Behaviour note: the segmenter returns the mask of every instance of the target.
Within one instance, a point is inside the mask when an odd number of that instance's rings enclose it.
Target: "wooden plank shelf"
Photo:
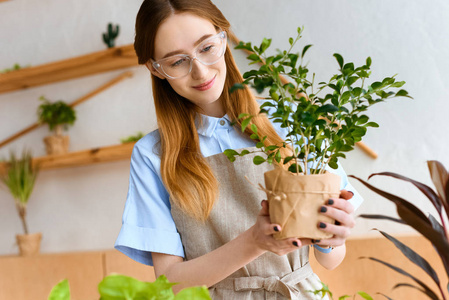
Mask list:
[[[137,58],[132,44],[119,47],[116,47],[93,53],[77,57],[41,65],[21,69],[5,73],[0,75],[0,94],[61,81],[77,78],[81,77],[124,68],[138,66]]]
[[[108,162],[130,159],[135,142],[127,143],[99,148],[95,148],[87,150],[78,151],[60,155],[52,155],[33,158],[33,166],[39,165],[40,170],[56,169],[61,168],[83,166],[97,163]],[[6,172],[8,165],[5,161],[0,164],[0,173]]]

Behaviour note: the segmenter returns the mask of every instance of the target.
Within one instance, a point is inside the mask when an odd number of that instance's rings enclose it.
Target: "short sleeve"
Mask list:
[[[160,159],[153,151],[155,136],[154,132],[141,139],[134,147],[131,158],[130,168],[129,187],[122,220],[122,226],[114,247],[134,260],[147,265],[153,265],[151,252],[155,252],[184,257],[184,252],[180,237],[171,214],[171,208],[169,200],[169,196],[160,178]]]

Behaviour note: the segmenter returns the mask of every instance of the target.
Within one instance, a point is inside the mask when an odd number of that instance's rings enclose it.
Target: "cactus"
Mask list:
[[[116,25],[114,30],[112,23],[109,23],[108,26],[108,31],[107,33],[103,33],[103,41],[107,44],[108,48],[111,48],[115,46],[115,37],[116,39],[119,33],[119,25]]]

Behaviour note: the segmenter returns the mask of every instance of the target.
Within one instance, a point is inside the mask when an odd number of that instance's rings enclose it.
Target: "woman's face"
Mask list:
[[[226,75],[226,65],[223,55],[218,62],[212,65],[205,65],[195,59],[192,63],[192,69],[189,74],[183,77],[174,79],[166,79],[174,90],[180,95],[202,108],[205,114],[210,116],[221,117],[225,114],[220,99],[224,86]],[[183,13],[179,14],[173,14],[160,25],[155,38],[155,51],[153,59],[156,61],[166,57],[169,53],[193,55],[197,46],[206,38],[217,34],[214,25],[209,21],[189,13]],[[147,65],[152,74],[162,79],[166,78],[156,71],[150,63]]]

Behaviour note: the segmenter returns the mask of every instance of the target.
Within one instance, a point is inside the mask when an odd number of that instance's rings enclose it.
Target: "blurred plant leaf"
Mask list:
[[[393,243],[409,260],[422,269],[429,275],[438,286],[440,285],[440,281],[436,272],[435,271],[427,261],[421,256],[409,247],[398,240],[392,236],[385,232],[378,230],[381,234]]]
[[[437,194],[433,191],[433,189],[426,185],[422,183],[396,173],[388,172],[382,172],[380,173],[376,173],[372,174],[367,178],[369,179],[375,176],[388,176],[396,178],[401,180],[410,182],[411,183],[417,187],[423,194],[425,194],[434,206],[439,214],[441,215],[441,211],[442,205],[441,201]]]
[[[57,285],[53,287],[49,295],[48,300],[70,300],[70,291],[69,284],[67,279],[63,279],[65,280],[60,281]]]
[[[402,224],[406,224],[403,220],[387,216],[374,214],[362,214],[358,216],[364,218],[369,219],[373,219],[388,220],[396,222]]]
[[[449,177],[448,173],[445,168],[440,162],[436,161],[428,161],[428,166],[432,180],[441,199],[445,208],[447,214],[449,214],[449,206],[448,202],[449,196],[449,187],[448,181],[449,183]]]
[[[373,257],[361,257],[363,258],[367,258],[369,259],[385,265],[386,266],[394,270],[399,273],[404,275],[410,278],[420,285],[423,289],[422,291],[432,299],[435,300],[439,300],[437,296],[427,285],[417,278],[405,271],[400,268],[397,267],[386,262]]]

